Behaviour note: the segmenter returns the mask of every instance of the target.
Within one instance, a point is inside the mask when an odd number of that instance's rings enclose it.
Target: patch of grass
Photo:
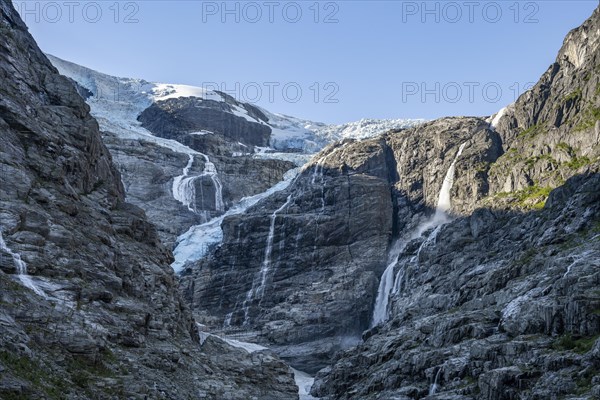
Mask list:
[[[551,187],[540,187],[538,184],[518,191],[512,192],[502,192],[495,195],[495,198],[503,199],[508,199],[508,203],[516,207],[526,209],[542,209],[545,205],[550,193],[554,189]]]
[[[543,155],[530,157],[525,160],[526,165],[530,168],[531,168],[539,161],[543,160],[547,161],[556,166],[560,163],[551,156],[547,154]]]
[[[537,253],[535,249],[531,248],[530,248],[519,258],[518,263],[520,265],[528,265],[533,259]]]
[[[575,338],[570,334],[566,334],[556,339],[552,345],[552,349],[559,351],[572,351],[578,354],[585,354],[591,350],[595,342],[600,336],[600,335],[589,337],[585,337]]]
[[[486,162],[480,162],[475,165],[475,171],[478,173],[486,173],[490,168],[490,163]]]
[[[115,377],[114,371],[108,367],[103,361],[99,361],[91,363],[75,358],[73,358],[69,363],[67,370],[71,373],[75,383],[82,383],[96,376],[103,377]],[[76,379],[79,382],[75,382]]]
[[[564,142],[561,142],[557,144],[555,148],[558,150],[564,151],[567,154],[572,157],[575,157],[576,153],[574,149],[571,146]]]
[[[577,387],[576,394],[582,395],[590,391],[593,388],[592,381],[593,378],[598,375],[598,371],[594,368],[588,368],[575,382]]]
[[[521,132],[518,136],[518,137],[526,139],[529,139],[534,137],[543,132],[543,126],[540,124],[536,124]]]
[[[19,378],[31,383],[34,387],[45,393],[50,399],[62,399],[68,391],[68,386],[63,380],[56,376],[52,376],[48,371],[43,368],[37,363],[24,356],[20,356],[6,351],[0,351],[0,362],[5,365],[12,374]]]
[[[573,237],[572,237],[567,240],[566,240],[559,245],[559,249],[563,251],[572,249],[576,247],[580,246],[580,242],[578,241]]]
[[[592,162],[589,158],[584,156],[585,157],[576,157],[572,160],[563,164],[567,166],[567,167],[571,169],[576,170],[584,166],[588,165]]]
[[[581,88],[577,88],[577,89],[567,95],[563,100],[566,104],[566,102],[575,101],[578,99],[580,99],[582,95],[582,91]]]
[[[600,107],[591,107],[583,112],[583,118],[573,129],[577,132],[593,128],[598,120],[600,120]]]

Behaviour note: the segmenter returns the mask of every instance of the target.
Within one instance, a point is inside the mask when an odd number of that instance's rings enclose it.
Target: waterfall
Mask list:
[[[196,190],[195,181],[201,177],[208,176],[212,181],[215,188],[215,210],[221,212],[225,210],[222,194],[222,184],[220,180],[215,166],[206,155],[200,153],[205,160],[203,172],[199,175],[190,177],[189,173],[194,162],[194,154],[189,154],[188,164],[184,167],[182,175],[178,176],[174,178],[172,190],[174,198],[188,208],[192,212],[197,213],[196,202]],[[203,201],[203,192],[201,194]]]
[[[399,255],[406,245],[405,241],[398,239],[393,245],[388,257],[388,265],[383,274],[380,282],[372,319],[371,328],[385,321],[387,317],[387,310],[390,294],[394,284],[394,268],[397,263]]]
[[[440,367],[437,372],[434,379],[434,382],[431,387],[429,393],[430,396],[435,394],[437,392],[438,386],[438,382],[440,374],[444,368]]]
[[[222,184],[218,176],[218,173],[214,163],[212,163],[206,155],[202,154],[205,160],[204,170],[201,176],[209,176],[212,181],[215,188],[215,209],[220,212],[224,211],[225,208],[222,195]]]
[[[442,218],[447,219],[447,213],[451,208],[451,198],[450,193],[454,182],[455,168],[456,163],[458,159],[461,155],[467,143],[463,143],[459,148],[458,152],[448,170],[443,182],[442,187],[440,191],[435,215],[434,216],[434,220]]]
[[[35,284],[31,278],[27,273],[27,267],[26,263],[22,260],[20,255],[12,251],[6,244],[3,238],[2,232],[0,229],[0,250],[1,250],[11,255],[12,259],[17,271],[17,275],[22,284],[43,298],[47,298],[45,292]]]
[[[189,173],[194,161],[194,156],[190,153],[187,165],[183,168],[183,175],[175,177],[172,189],[174,198],[188,208],[191,212],[196,212],[195,199],[196,195],[194,181],[199,177],[188,177]]]
[[[386,321],[388,317],[388,308],[390,297],[400,291],[401,285],[404,278],[405,272],[403,268],[398,272],[394,279],[394,270],[398,262],[400,255],[409,241],[422,236],[423,233],[432,228],[436,228],[430,235],[421,245],[415,257],[411,261],[418,260],[422,248],[436,240],[442,224],[449,222],[448,210],[451,211],[451,190],[454,183],[455,167],[457,160],[461,155],[467,143],[462,143],[446,174],[440,191],[438,197],[435,214],[420,224],[416,229],[406,236],[395,241],[389,254],[388,259],[388,264],[380,280],[377,297],[375,302],[371,327],[375,326]]]
[[[271,261],[272,251],[275,233],[275,226],[277,215],[290,205],[292,198],[291,193],[287,198],[286,202],[271,215],[270,220],[270,227],[267,239],[264,257],[259,274],[254,278],[252,288],[248,291],[244,305],[244,310],[245,318],[244,325],[247,325],[249,321],[249,306],[251,301],[258,297],[262,300],[266,284],[266,280],[271,267]]]
[[[418,263],[419,258],[423,248],[427,247],[432,244],[436,242],[438,236],[441,230],[442,225],[438,225],[431,232],[427,237],[421,244],[418,249],[416,254],[412,259],[411,257],[411,262],[415,262]]]
[[[298,174],[299,169],[295,168],[285,173],[284,179],[266,191],[262,193],[241,199],[237,204],[228,209],[226,213],[203,224],[193,226],[185,233],[179,236],[177,240],[177,245],[174,251],[175,261],[172,266],[176,273],[180,273],[186,262],[192,262],[202,259],[207,253],[209,248],[219,244],[223,239],[223,233],[221,226],[224,219],[228,216],[241,214],[259,202],[275,193],[283,190],[290,186]]]
[[[234,307],[234,311],[231,312],[226,315],[223,325],[223,328],[228,328],[231,326],[232,320],[234,313],[237,308],[237,302]]]

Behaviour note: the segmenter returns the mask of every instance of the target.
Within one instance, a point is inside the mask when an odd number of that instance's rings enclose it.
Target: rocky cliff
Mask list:
[[[501,151],[499,137],[482,118],[447,118],[410,130],[390,133],[378,138],[362,141],[347,140],[327,147],[306,166],[288,189],[260,203],[243,214],[228,218],[223,222],[224,242],[212,256],[188,268],[188,275],[183,278],[184,292],[202,321],[216,328],[258,330],[261,339],[302,370],[315,371],[325,366],[336,351],[357,341],[362,331],[369,326],[379,278],[386,265],[387,255],[398,232],[412,229],[435,208],[444,178],[462,144],[469,142],[461,163],[476,163],[497,158]],[[486,194],[483,181],[474,180],[470,188],[452,193],[465,204],[472,204]]]
[[[125,191],[108,150],[102,141],[97,123],[71,81],[60,75],[38,48],[9,1],[1,0],[0,5],[0,128],[3,137],[0,146],[0,397],[8,399],[158,398],[173,399],[191,398],[280,399],[297,398],[297,390],[289,368],[268,352],[245,353],[215,339],[200,344],[196,324],[178,295],[175,277],[169,265],[173,256],[160,242],[156,231],[140,208],[124,202]]]
[[[600,397],[600,326],[598,285],[600,278],[600,209],[599,114],[600,76],[598,72],[600,13],[598,8],[589,20],[568,35],[556,61],[542,77],[536,86],[490,121],[495,134],[495,156],[473,164],[461,157],[456,164],[455,191],[471,191],[476,201],[466,200],[457,193],[452,197],[454,211],[464,215],[436,229],[427,228],[422,236],[407,238],[393,265],[394,282],[384,322],[364,334],[364,342],[355,348],[339,354],[334,364],[319,373],[312,393],[327,399],[419,399],[550,399],[554,398],[589,399]],[[480,182],[475,191],[473,176]]]
[[[238,102],[226,94],[177,85],[152,84],[143,80],[109,76],[49,55],[52,62],[62,74],[72,79],[91,107],[91,114],[98,120],[103,138],[122,177],[128,201],[142,208],[157,227],[162,242],[170,249],[175,248],[177,237],[189,229],[223,213],[242,198],[264,192],[283,179],[283,174],[295,165],[290,162],[274,159],[258,159],[253,157],[255,145],[268,145],[271,129],[261,118],[267,119],[260,110],[248,104]],[[188,168],[191,154],[195,158]],[[207,171],[207,160],[212,169]]]
[[[234,141],[249,146],[259,146],[268,147],[272,130],[267,124],[268,118],[257,107],[239,102],[232,97],[222,92],[217,92],[225,101],[218,101],[191,97],[170,99],[157,102],[142,112],[137,118],[142,122],[143,126],[161,136],[182,141],[181,136],[193,132],[206,131],[220,134]],[[235,113],[236,109],[243,109],[247,114]]]
[[[262,202],[243,215],[224,219],[224,244],[204,261],[188,267],[181,289],[198,317],[215,329],[251,331],[259,342],[269,344],[294,365],[312,372],[328,364],[336,351],[364,342],[355,348],[338,354],[334,365],[321,371],[312,393],[329,398],[426,398],[481,398],[485,399],[546,398],[560,389],[566,394],[591,396],[598,391],[595,375],[598,368],[598,274],[597,197],[600,148],[598,48],[599,10],[582,26],[568,35],[557,59],[534,88],[492,118],[446,118],[360,142],[349,140],[329,146],[308,163],[287,190]],[[374,306],[384,316],[374,320]],[[359,339],[361,331],[376,326]]]

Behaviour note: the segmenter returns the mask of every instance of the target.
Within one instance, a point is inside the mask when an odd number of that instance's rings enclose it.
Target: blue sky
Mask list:
[[[144,78],[151,81],[215,86],[243,100],[250,101],[273,111],[329,123],[340,123],[365,118],[433,118],[449,115],[490,115],[511,101],[545,71],[554,60],[566,33],[583,22],[599,3],[595,0],[537,1],[415,1],[246,1],[242,2],[202,1],[83,1],[14,1],[43,51],[112,75]]]

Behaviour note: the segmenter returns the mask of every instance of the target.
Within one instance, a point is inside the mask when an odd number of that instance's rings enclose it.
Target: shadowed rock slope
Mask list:
[[[475,169],[463,161],[458,160],[453,201],[455,210],[467,215],[409,242],[399,256],[395,269],[399,284],[389,308],[389,321],[365,333],[362,345],[337,355],[335,363],[318,374],[313,393],[327,399],[482,399],[491,400],[526,399],[590,399],[600,397],[600,291],[600,184],[599,141],[600,71],[599,61],[600,13],[597,9],[590,19],[567,36],[557,59],[532,90],[523,95],[494,121],[502,153],[495,161],[477,164]],[[474,203],[458,195],[472,185],[471,176],[480,176],[484,196]]]
[[[173,256],[160,243],[155,229],[147,220],[142,210],[124,202],[124,189],[107,149],[102,142],[97,123],[89,114],[89,109],[68,79],[60,75],[40,51],[9,1],[1,0],[0,5],[0,219],[2,242],[0,253],[0,399],[162,398],[167,399],[207,398],[216,399],[292,399],[298,396],[289,367],[267,352],[249,354],[212,339],[200,345],[195,323],[178,295],[174,276],[169,266]]]
[[[244,215],[224,219],[225,242],[209,258],[189,267],[181,285],[186,299],[201,320],[216,329],[250,331],[301,370],[314,371],[329,364],[337,351],[353,346],[370,323],[378,285],[397,238],[406,243],[392,269],[398,288],[388,307],[390,321],[365,334],[366,343],[337,357],[335,365],[321,372],[313,393],[332,398],[426,398],[438,375],[438,398],[512,399],[521,384],[525,398],[543,398],[561,385],[570,393],[591,396],[597,364],[593,347],[598,335],[597,294],[594,288],[598,285],[597,179],[600,151],[598,39],[600,13],[596,10],[591,18],[567,36],[557,59],[534,87],[494,118],[445,118],[405,130],[389,132],[379,137],[358,142],[349,140],[328,146],[307,165],[288,189],[256,205]],[[446,175],[455,159],[450,213],[458,219],[438,229],[427,229],[414,237],[435,212]],[[496,351],[467,357],[480,347]],[[579,381],[572,386],[558,384],[558,379]],[[450,364],[462,365],[461,373],[451,372]],[[570,264],[575,266],[563,277]]]

